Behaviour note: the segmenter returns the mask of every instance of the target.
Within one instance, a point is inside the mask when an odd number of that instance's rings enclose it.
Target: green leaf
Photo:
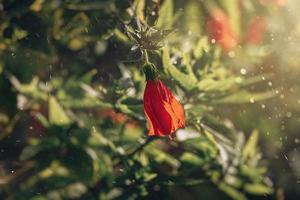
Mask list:
[[[203,179],[184,179],[183,177],[179,177],[171,176],[173,177],[169,177],[168,176],[167,181],[161,183],[162,185],[173,186],[193,186],[203,184],[205,184],[207,180]]]
[[[30,159],[31,158],[36,155],[36,154],[42,150],[42,147],[38,145],[33,146],[31,145],[26,147],[25,147],[21,154],[19,159],[21,160],[21,161]]]
[[[159,15],[156,26],[161,29],[170,29],[172,26],[174,21],[173,20],[173,11],[174,9],[173,0],[165,0],[161,7],[159,11]]]
[[[205,37],[201,37],[197,43],[195,48],[193,49],[193,53],[196,59],[200,59],[202,56],[204,52],[208,52],[210,50],[209,41],[208,43],[208,38],[204,36]]]
[[[37,144],[31,145],[26,146],[23,150],[20,156],[20,160],[26,160],[30,159],[35,156],[40,152],[46,150],[47,150],[58,147],[60,143],[58,139],[56,138],[44,138],[40,140],[39,140]]]
[[[149,145],[146,149],[147,153],[151,155],[153,157],[152,159],[159,163],[164,163],[168,164],[173,167],[176,168],[180,165],[180,162],[175,158],[173,156],[158,149],[154,149],[156,148],[152,146],[154,145]]]
[[[274,75],[275,74],[265,73],[263,74],[256,75],[254,76],[248,77],[245,79],[240,79],[242,80],[240,84],[242,86],[246,86],[257,83],[265,81],[273,77]]]
[[[188,90],[191,90],[197,86],[197,81],[196,77],[192,74],[187,74],[182,72],[173,65],[171,64],[169,50],[166,46],[163,50],[163,66],[165,73],[172,77],[173,78],[184,88]]]
[[[50,190],[51,189],[56,189],[61,188],[74,182],[74,180],[67,177],[59,176],[52,176],[49,178],[44,180],[42,184],[45,186],[47,186],[46,188]]]
[[[203,137],[188,139],[184,141],[184,146],[189,147],[187,148],[192,148],[197,151],[197,155],[206,161],[208,161],[217,156],[218,152],[218,150],[216,146],[207,138],[202,136]]]
[[[193,34],[200,35],[202,30],[203,20],[201,10],[202,12],[201,5],[199,2],[195,1],[189,1],[185,4],[187,4],[184,10],[184,22],[185,30],[192,33]]]
[[[245,184],[244,189],[246,191],[249,193],[256,195],[264,195],[271,194],[273,193],[273,189],[263,184],[256,183],[254,184]]]
[[[88,72],[81,77],[80,78],[79,80],[84,83],[86,84],[90,84],[92,80],[93,77],[97,74],[97,70],[96,69],[92,69],[92,70]]]
[[[186,107],[185,110],[187,121],[198,121],[202,119],[204,115],[207,111],[207,107],[203,105],[195,105],[190,104],[186,105],[187,109]]]
[[[144,181],[146,182],[150,181],[158,176],[158,174],[154,173],[148,173],[150,174],[145,174]]]
[[[254,181],[256,180],[260,181],[263,174],[266,173],[267,169],[266,167],[251,167],[244,164],[240,167],[240,172],[245,176],[249,177],[250,179]]]
[[[12,84],[19,92],[23,94],[31,97],[36,99],[45,100],[47,99],[47,95],[46,92],[40,90],[39,86],[38,88],[39,78],[36,76],[34,76],[30,83],[26,84],[21,84],[18,79],[14,76],[13,75],[9,75],[9,79]]]
[[[120,31],[120,30],[116,28],[114,31],[114,34],[117,39],[125,43],[129,43],[130,42],[128,36]]]
[[[83,11],[98,10],[102,10],[111,11],[111,2],[106,1],[104,2],[93,2],[75,3],[70,3],[66,5],[66,8],[71,10],[78,11]]]
[[[254,130],[251,135],[246,144],[242,152],[242,161],[244,162],[248,159],[255,156],[257,152],[257,148],[258,136],[259,135],[257,130]]]
[[[144,13],[145,5],[145,0],[135,0],[133,5],[135,10],[135,12],[137,16],[139,19],[139,21],[140,19],[143,23],[145,19]]]
[[[230,186],[223,182],[221,182],[218,186],[220,190],[222,190],[224,192],[230,197],[235,200],[247,200],[246,196],[245,195],[234,188]]]
[[[50,125],[48,121],[45,116],[38,112],[35,112],[33,113],[35,117],[43,126],[47,128],[47,127],[51,126]]]
[[[198,89],[201,91],[225,91],[229,89],[236,84],[236,79],[234,77],[226,78],[228,79],[218,80],[214,80],[214,79],[209,77],[209,78],[204,79],[200,81],[197,85]]]
[[[49,120],[50,124],[55,125],[66,125],[71,123],[70,119],[69,118],[63,109],[59,104],[55,98],[56,97],[51,96],[50,95],[48,104],[49,110],[49,114],[48,112],[49,118]]]
[[[229,104],[246,103],[252,103],[270,98],[276,95],[274,92],[266,92],[252,93],[248,91],[244,90],[240,90],[240,91],[234,93],[217,100],[213,100],[213,103],[224,103]]]
[[[204,163],[202,159],[197,156],[196,154],[188,152],[184,152],[182,156],[181,155],[180,159],[182,162],[190,165],[199,166],[203,165],[203,163]]]
[[[241,14],[238,0],[230,0],[232,1],[224,0],[219,0],[219,1],[223,7],[226,11],[229,17],[230,23],[231,26],[234,32],[238,35],[240,34],[240,24]]]
[[[212,144],[214,144],[216,148],[218,146],[217,141],[215,139],[214,135],[207,130],[205,128],[204,133],[211,143],[212,141]]]
[[[39,196],[41,195],[30,198],[30,200],[47,200],[48,198],[43,196]]]
[[[135,98],[129,97],[124,97],[119,100],[116,105],[116,108],[120,110],[121,112],[139,119],[143,119],[143,105],[141,100]]]
[[[88,142],[89,145],[93,147],[108,147],[112,152],[117,153],[118,151],[117,147],[115,145],[112,141],[108,139],[102,134],[94,127],[91,130],[91,137],[89,137]]]
[[[152,33],[150,33],[148,37],[149,41],[153,41],[151,42],[158,44],[162,41],[166,39],[168,35],[169,35],[174,31],[171,29],[165,29],[163,30],[158,30]]]

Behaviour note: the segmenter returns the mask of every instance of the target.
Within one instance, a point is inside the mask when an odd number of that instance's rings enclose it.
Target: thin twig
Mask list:
[[[143,150],[143,148],[149,144],[149,143],[155,139],[157,138],[155,137],[148,137],[147,140],[136,149],[127,156],[128,158],[132,157],[137,153],[142,150]]]
[[[148,51],[144,49],[142,52],[143,52],[144,60],[145,58],[145,63],[148,64],[149,62],[149,57],[147,52]]]

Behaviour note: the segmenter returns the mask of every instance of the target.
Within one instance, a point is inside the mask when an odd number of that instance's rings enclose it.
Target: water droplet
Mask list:
[[[209,106],[207,109],[210,111],[213,111],[213,106]]]
[[[249,102],[250,100],[250,103],[254,103],[255,102],[254,98],[250,98]]]
[[[264,103],[263,105],[262,103],[261,108],[265,109],[265,107],[266,107]]]
[[[234,51],[230,51],[229,50],[228,55],[230,58],[234,58],[235,56],[235,52]]]
[[[128,179],[126,179],[125,182],[126,185],[130,185],[131,183],[132,182]]]
[[[211,43],[214,44],[216,43],[216,40],[215,39],[211,39]]]
[[[270,80],[268,83],[269,86],[272,86],[272,82]]]
[[[242,78],[240,77],[238,77],[235,79],[236,83],[241,83],[242,82]]]
[[[286,117],[290,118],[292,115],[292,113],[291,112],[287,112],[286,115]]]
[[[246,69],[242,68],[241,70],[240,68],[240,72],[243,76],[244,75],[247,73]]]

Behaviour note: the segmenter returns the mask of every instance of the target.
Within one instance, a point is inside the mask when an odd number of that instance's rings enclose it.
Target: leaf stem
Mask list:
[[[146,49],[144,49],[142,50],[145,62],[145,64],[149,64],[150,62],[149,63],[149,58],[148,53]]]

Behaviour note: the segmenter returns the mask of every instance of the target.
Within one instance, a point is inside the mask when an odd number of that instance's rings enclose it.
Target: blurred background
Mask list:
[[[300,110],[300,48],[300,2],[295,0],[73,0],[0,0],[0,199],[59,199],[234,199],[238,200],[255,199],[291,200],[300,198],[300,154],[299,150]],[[186,128],[176,132],[173,138],[147,138],[147,124],[143,110],[143,97],[145,78],[141,69],[145,50],[151,62],[159,69],[162,81],[169,87],[184,106],[187,121]]]

